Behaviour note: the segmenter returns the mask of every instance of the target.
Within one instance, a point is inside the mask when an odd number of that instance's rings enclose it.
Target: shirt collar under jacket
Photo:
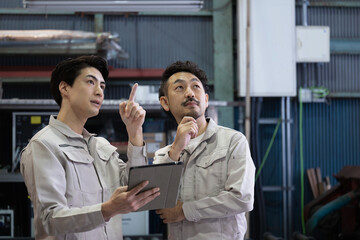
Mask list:
[[[213,136],[216,133],[217,129],[217,124],[210,118],[206,118],[206,120],[208,123],[207,127],[201,139],[194,141],[190,140],[189,144],[186,146],[185,150],[190,154],[192,154],[199,145],[199,143],[201,143],[207,140]]]
[[[89,133],[84,127],[83,130],[82,135],[75,132],[67,125],[64,123],[56,119],[57,116],[51,115],[50,118],[49,125],[53,127],[59,131],[63,134],[70,138],[80,138],[87,139],[96,134]]]

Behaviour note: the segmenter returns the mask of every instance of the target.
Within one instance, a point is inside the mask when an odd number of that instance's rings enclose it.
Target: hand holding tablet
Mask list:
[[[155,210],[153,209],[171,208],[175,206],[177,202],[178,194],[179,187],[183,169],[183,162],[172,162],[170,163],[157,164],[131,167],[130,169],[129,176],[128,189],[131,189],[139,184],[144,181],[149,181],[149,184],[141,191],[145,191],[156,187],[160,187],[160,195],[152,201],[145,205],[136,211]]]

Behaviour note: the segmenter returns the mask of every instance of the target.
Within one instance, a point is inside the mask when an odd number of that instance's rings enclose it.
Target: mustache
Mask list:
[[[189,98],[183,102],[182,105],[184,106],[189,102],[195,102],[197,104],[201,103],[200,102],[194,98]]]

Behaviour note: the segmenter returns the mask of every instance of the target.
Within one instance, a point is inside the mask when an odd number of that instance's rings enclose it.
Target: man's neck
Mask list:
[[[198,127],[198,132],[197,136],[198,136],[205,132],[207,128],[208,122],[206,120],[205,116],[201,116],[203,117],[198,117],[200,118],[196,119]]]
[[[78,116],[71,111],[67,111],[61,108],[56,119],[64,123],[70,127],[73,131],[79,134],[82,134],[84,126],[87,120],[86,118],[82,118]]]

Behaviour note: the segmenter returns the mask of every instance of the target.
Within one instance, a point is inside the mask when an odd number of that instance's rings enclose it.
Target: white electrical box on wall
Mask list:
[[[328,26],[296,26],[296,62],[330,62],[330,30]]]
[[[263,97],[296,96],[297,92],[296,87],[296,58],[295,35],[295,4],[294,0],[256,0],[250,2],[250,40],[249,44],[250,58],[249,66],[250,72],[250,96],[255,97]],[[243,54],[246,54],[246,45],[239,42],[239,90],[239,96],[244,97],[246,94],[246,79],[247,63]],[[239,15],[238,34],[238,38],[244,40],[246,35],[246,24],[243,23],[247,19]],[[246,1],[239,1],[244,5],[239,8],[246,6]],[[239,13],[244,15],[244,12]]]

